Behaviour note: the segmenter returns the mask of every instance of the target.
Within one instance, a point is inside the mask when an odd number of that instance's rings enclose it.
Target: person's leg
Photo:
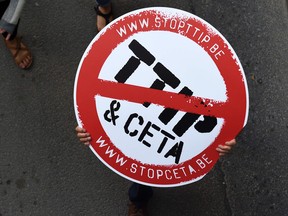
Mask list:
[[[147,210],[146,209],[148,201],[150,200],[153,195],[153,189],[149,186],[142,185],[137,183],[133,183],[130,187],[128,192],[129,198],[129,199],[131,203],[129,207],[129,215],[133,215],[135,213],[139,211],[145,215],[147,214]]]
[[[110,22],[113,20],[112,10],[111,1],[109,0],[96,0],[97,6],[95,7],[96,15],[96,22],[97,30],[100,31]]]
[[[32,56],[30,52],[23,42],[21,42],[21,38],[17,37],[17,32],[18,30],[19,20],[14,30],[11,34],[9,40],[5,40],[8,34],[7,32],[2,33],[3,38],[7,47],[10,51],[13,57],[15,62],[19,67],[23,69],[27,69],[32,63]],[[10,0],[0,1],[0,18],[2,17],[8,7],[10,3]]]

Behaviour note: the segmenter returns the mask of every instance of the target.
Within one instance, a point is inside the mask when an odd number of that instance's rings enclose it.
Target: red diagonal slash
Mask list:
[[[223,118],[227,112],[229,106],[229,102],[221,102],[209,99],[198,97],[192,96],[188,96],[181,94],[154,89],[132,85],[119,83],[115,82],[98,79],[96,83],[93,84],[94,91],[90,92],[92,94],[101,96],[120,100],[124,100],[141,104],[145,102],[148,102],[165,107],[166,108],[171,108],[176,110],[198,114]]]

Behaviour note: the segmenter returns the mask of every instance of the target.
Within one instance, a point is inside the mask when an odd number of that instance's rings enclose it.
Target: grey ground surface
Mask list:
[[[22,71],[16,67],[3,42],[0,43],[0,169],[0,216],[14,216],[23,215],[28,216],[73,215],[121,216],[127,214],[127,192],[130,182],[112,172],[101,163],[89,149],[80,144],[75,135],[74,129],[76,125],[73,104],[73,87],[76,70],[83,53],[95,34],[95,26],[94,1],[75,0],[51,1],[29,0],[23,13],[19,33],[24,36],[24,40],[34,54],[34,65],[30,71]],[[288,111],[287,107],[288,101],[288,59],[288,23],[287,2],[283,0],[241,0],[197,0],[185,1],[155,0],[137,1],[115,0],[112,5],[116,17],[135,9],[153,6],[165,6],[179,8],[193,13],[207,21],[222,33],[233,47],[242,63],[247,79],[250,96],[250,112],[248,124],[238,138],[238,144],[234,149],[232,154],[220,160],[209,174],[202,180],[186,186],[166,189],[156,189],[149,206],[151,216],[192,216],[230,216],[284,216],[288,215]]]

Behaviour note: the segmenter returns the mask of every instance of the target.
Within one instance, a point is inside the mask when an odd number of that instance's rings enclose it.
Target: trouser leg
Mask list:
[[[109,5],[110,3],[111,5],[111,0],[96,0],[96,3],[101,6],[104,7]]]
[[[9,5],[10,1],[11,0],[4,0],[6,1],[1,1],[0,4],[0,17],[2,17],[6,10]]]
[[[2,17],[8,7],[10,3],[10,0],[6,0],[2,2],[0,2],[0,17]],[[18,22],[15,29],[11,34],[10,40],[12,40],[16,37],[18,29],[19,21]],[[6,37],[8,33],[7,32],[3,32],[5,33],[2,33],[3,37]]]
[[[141,207],[141,205],[147,203],[149,200],[153,195],[153,189],[149,186],[142,185],[137,183],[133,183],[130,187],[128,193],[130,201],[134,203],[137,207]]]

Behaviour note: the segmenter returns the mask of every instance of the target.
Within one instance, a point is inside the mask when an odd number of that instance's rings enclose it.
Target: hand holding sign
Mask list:
[[[78,126],[75,129],[77,136],[82,143],[88,146],[90,145],[91,137],[89,133],[87,133],[87,131],[85,129]]]
[[[225,155],[231,151],[233,146],[236,145],[236,140],[234,139],[231,140],[224,143],[226,144],[222,144],[218,145],[218,147],[216,149],[219,153],[220,156],[224,156]]]

